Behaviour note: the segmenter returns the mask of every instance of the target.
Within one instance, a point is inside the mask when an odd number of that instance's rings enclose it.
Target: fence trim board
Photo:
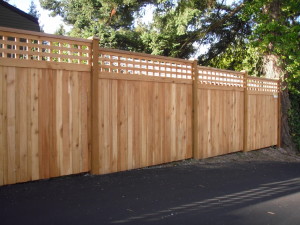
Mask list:
[[[202,84],[198,84],[198,88],[203,89],[217,90],[232,91],[239,91],[243,92],[244,90],[244,88],[242,87],[238,87],[222,86],[208,85]]]
[[[179,78],[173,78],[153,76],[136,75],[128,74],[124,75],[120,74],[113,74],[104,72],[100,72],[98,76],[99,79],[106,79],[119,80],[138,81],[152,82],[169,83],[175,83],[188,84],[192,84],[192,80],[181,79]]]
[[[73,41],[77,41],[82,42],[91,43],[91,40],[87,39],[71,37],[67,36],[57,35],[49,34],[41,32],[30,31],[26,30],[18,29],[13,28],[5,27],[0,26],[0,31],[9,32],[7,33],[16,34],[22,34],[23,36],[26,35],[34,35],[40,37],[46,37],[50,38],[66,40]]]
[[[144,57],[153,59],[164,60],[170,61],[183,63],[190,64],[192,63],[192,61],[183,59],[170,57],[155,55],[143,53],[127,51],[123,50],[108,48],[103,48],[99,47],[99,52],[102,54],[108,53],[111,54],[116,53],[114,54],[119,54],[130,57]]]
[[[89,72],[91,69],[91,65],[72,64],[60,62],[37,61],[29,60],[24,60],[5,58],[0,58],[0,66],[16,67],[29,68],[49,69],[60,70],[78,71],[81,72]]]

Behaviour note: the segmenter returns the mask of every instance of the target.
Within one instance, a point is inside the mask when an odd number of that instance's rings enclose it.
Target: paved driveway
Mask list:
[[[101,176],[81,175],[0,187],[0,224],[44,224],[84,225],[95,224],[135,224],[139,225],[148,224],[171,224],[175,225],[196,224],[257,224],[281,224],[300,224],[300,163],[272,162],[240,162],[237,163],[207,164],[203,165],[197,164],[144,169]]]

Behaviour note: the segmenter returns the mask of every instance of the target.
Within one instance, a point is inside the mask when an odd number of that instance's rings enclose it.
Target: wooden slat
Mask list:
[[[134,158],[133,151],[134,130],[134,103],[135,105],[134,98],[134,83],[132,82],[128,82],[127,85],[128,89],[127,96],[127,114],[127,145],[128,149],[127,154],[127,162],[127,167],[129,170],[134,168],[133,163]]]
[[[280,148],[281,146],[281,116],[282,118],[281,113],[281,94],[282,96],[281,88],[281,82],[279,79],[278,84],[278,91],[279,89],[277,104],[277,116],[278,120],[277,121],[278,125],[277,132],[277,147]]]
[[[85,73],[82,72],[80,76],[81,76],[80,87],[81,85],[80,91],[81,89],[80,100],[80,108],[81,112],[80,115],[81,117],[80,122],[81,120],[80,124],[81,130],[80,128],[81,135],[80,133],[81,141],[81,168],[81,172],[85,172],[89,171],[89,158],[88,137],[88,125],[90,117],[89,117],[88,113],[89,95],[88,95],[90,87],[89,88],[90,82],[89,77],[89,73],[83,72]]]
[[[141,82],[141,109],[140,113],[141,123],[141,159],[140,163],[141,167],[144,167],[148,165],[147,158],[148,145],[147,134],[148,129],[147,128],[148,108],[148,89],[149,83],[147,82]]]
[[[19,103],[19,110],[18,108],[19,114],[18,123],[19,125],[18,140],[17,139],[19,150],[19,167],[17,171],[18,172],[17,181],[20,182],[24,182],[29,180],[28,173],[28,147],[27,143],[28,137],[28,131],[27,127],[28,125],[27,120],[28,116],[27,103],[28,96],[27,81],[28,71],[23,69],[22,70],[18,69],[18,74],[17,72],[18,79],[18,83],[17,88],[20,90],[16,93],[19,93],[18,99]]]
[[[55,148],[57,152],[57,159],[56,164],[57,162],[57,168],[59,168],[59,175],[64,175],[63,168],[63,163],[62,163],[64,147],[63,144],[63,104],[67,104],[63,102],[63,71],[59,70],[61,71],[57,71],[56,75],[55,90],[54,95],[55,93],[55,112],[54,112],[56,117],[55,124],[55,133],[56,139]]]
[[[140,114],[141,108],[141,104],[138,104],[142,101],[141,96],[141,83],[139,82],[133,82],[134,105],[134,109],[133,114],[134,112],[133,119],[133,168],[140,168],[141,166],[141,157],[142,147],[141,142],[142,144],[141,138],[141,134],[142,130],[141,125],[141,119]]]
[[[110,107],[112,108],[111,114],[112,120],[111,122],[112,126],[111,130],[112,129],[111,133],[112,137],[112,144],[111,163],[111,172],[117,172],[118,170],[118,156],[119,158],[118,151],[118,139],[119,135],[118,128],[118,108],[119,110],[118,101],[118,93],[119,91],[118,86],[119,88],[118,82],[117,80],[113,80],[112,82],[111,80],[112,85],[111,94],[111,103]]]
[[[72,173],[79,173],[80,171],[80,147],[79,149],[80,143],[80,138],[79,123],[80,119],[79,108],[79,75],[76,71],[72,73],[71,84],[71,90],[70,97],[72,104],[72,118],[71,122],[72,126],[71,128],[72,136],[71,140],[72,156]]]
[[[63,71],[62,78],[62,132],[62,137],[63,144],[62,142],[63,148],[60,157],[60,161],[61,175],[65,175],[72,174],[72,162],[71,139],[70,137],[71,135],[70,130],[71,132],[70,126],[72,117],[69,115],[71,115],[70,111],[72,110],[70,91],[71,86],[70,73],[69,71]]]
[[[248,138],[249,140],[248,134],[249,122],[248,124],[249,118],[249,101],[248,103],[249,95],[247,88],[248,84],[248,80],[246,78],[245,80],[245,84],[246,88],[244,90],[244,111],[243,109],[244,115],[244,127],[243,132],[244,130],[243,139],[243,151],[248,151],[249,147],[248,146]],[[245,72],[245,79],[248,75],[247,72],[246,74]]]
[[[8,168],[7,175],[7,184],[11,184],[16,183],[16,169],[17,171],[16,164],[16,111],[16,107],[15,109],[16,104],[15,99],[16,101],[16,72],[15,68],[11,67],[7,69],[7,96],[6,100],[7,104],[7,153],[8,151],[7,164]]]
[[[5,156],[6,156],[5,140],[6,138],[5,131],[6,127],[5,120],[4,115],[5,117],[4,108],[4,104],[6,104],[6,102],[4,98],[3,100],[4,92],[4,85],[6,85],[5,75],[4,74],[3,67],[0,67],[0,186],[4,185],[4,171],[5,161],[7,161]]]
[[[192,130],[193,128],[192,144],[193,156],[196,158],[201,158],[201,155],[199,147],[199,116],[198,118],[199,112],[199,97],[198,93],[199,77],[197,61],[195,60],[193,63],[193,77],[192,92],[193,90],[192,97],[192,108],[193,112],[192,117]]]
[[[3,152],[3,184],[9,184],[8,177],[8,137],[7,139],[8,132],[8,128],[7,130],[8,124],[8,118],[7,109],[8,105],[7,96],[8,72],[8,68],[6,67],[5,69],[5,66],[2,70],[2,77],[3,81],[2,86],[2,93],[3,93],[1,101],[2,101],[2,109],[3,115],[2,120],[3,124],[1,124],[2,126],[3,135],[2,136],[2,143],[1,147]]]
[[[147,123],[147,165],[153,165],[153,161],[154,143],[154,105],[153,103],[154,99],[153,95],[154,91],[154,83],[148,83],[148,98],[146,99],[147,103],[147,108],[148,114],[146,119]]]
[[[98,50],[99,46],[99,39],[95,38],[93,38],[92,45],[92,55],[91,62],[92,60],[91,76],[91,171],[94,175],[95,173],[99,174],[100,163],[99,154],[99,140],[98,142],[99,134],[99,118],[98,114],[99,106],[99,96],[98,81],[99,65],[98,61],[99,54]]]

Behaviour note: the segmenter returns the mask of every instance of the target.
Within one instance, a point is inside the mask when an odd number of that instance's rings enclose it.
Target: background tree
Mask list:
[[[40,14],[38,10],[36,5],[33,0],[31,0],[31,2],[28,10],[28,14],[32,16],[33,16],[39,20],[40,16]],[[42,33],[43,31],[43,26],[40,26],[40,29]]]
[[[59,35],[67,35],[67,33],[63,25],[64,24],[60,24],[58,29],[56,30],[54,34]]]
[[[100,46],[107,47],[138,51],[144,51],[140,38],[140,33],[135,29],[134,24],[135,19],[139,17],[141,8],[153,2],[152,0],[143,0],[139,1],[135,0],[113,0],[109,1],[105,0],[39,0],[42,7],[51,11],[52,11],[51,16],[60,15],[65,23],[73,26],[69,35],[86,38],[92,36],[98,36],[100,39]]]
[[[31,0],[31,2],[28,10],[28,14],[35,17],[35,18],[39,19],[40,15],[39,11],[37,10],[37,6],[35,4],[33,0]]]

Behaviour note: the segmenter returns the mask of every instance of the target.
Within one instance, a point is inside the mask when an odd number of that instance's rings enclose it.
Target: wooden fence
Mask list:
[[[185,60],[117,50],[98,48],[98,39],[89,40],[59,36],[0,27],[0,185],[22,182],[85,172],[96,174],[103,174],[137,168],[190,158],[204,158],[243,150],[247,151],[280,144],[279,132],[280,114],[280,82],[273,80],[250,77],[245,73],[198,66],[196,62]]]

